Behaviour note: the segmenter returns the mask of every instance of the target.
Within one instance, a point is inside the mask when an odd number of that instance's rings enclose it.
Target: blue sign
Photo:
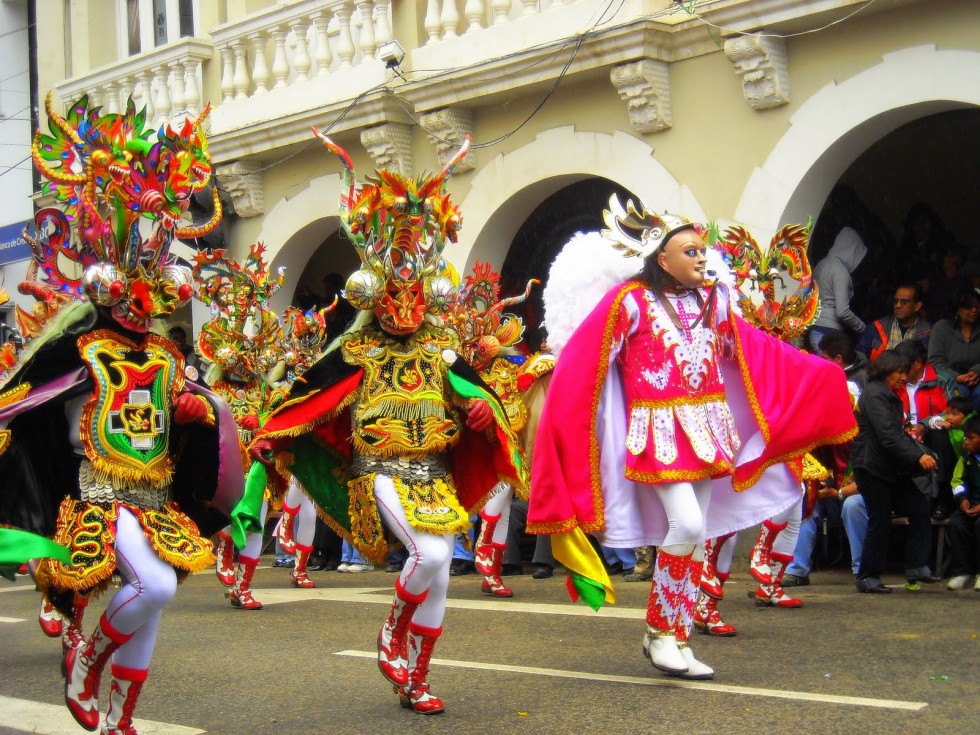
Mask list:
[[[0,266],[30,258],[32,254],[30,246],[22,237],[22,232],[30,220],[0,227]]]

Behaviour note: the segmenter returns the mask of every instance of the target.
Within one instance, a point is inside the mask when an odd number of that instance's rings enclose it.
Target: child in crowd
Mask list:
[[[958,505],[950,517],[947,530],[953,561],[950,580],[947,586],[949,590],[962,590],[973,580],[973,589],[980,592],[980,417],[974,416],[963,423],[963,455],[957,465],[953,480],[953,496]]]
[[[975,415],[975,409],[972,401],[969,397],[956,395],[950,398],[945,411],[940,417],[939,427],[947,430],[949,440],[952,450],[952,460],[948,466],[954,467],[963,458],[963,426],[965,421]],[[933,518],[942,519],[948,518],[956,506],[951,491],[955,485],[952,481],[952,473],[940,478],[938,497],[936,497]],[[941,453],[943,457],[949,455]]]

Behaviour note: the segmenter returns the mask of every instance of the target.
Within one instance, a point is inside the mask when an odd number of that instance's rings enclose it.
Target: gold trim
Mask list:
[[[0,393],[0,408],[2,408],[22,400],[29,394],[31,387],[31,383],[24,383]]]

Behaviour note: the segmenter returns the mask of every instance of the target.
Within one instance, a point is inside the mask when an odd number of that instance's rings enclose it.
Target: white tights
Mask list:
[[[493,489],[482,511],[482,515],[491,517],[499,515],[499,519],[492,535],[491,542],[495,544],[505,544],[507,540],[511,507],[511,502],[513,498],[513,488],[505,482],[500,481]]]
[[[782,530],[776,538],[772,548],[774,553],[792,556],[795,551],[802,521],[802,508],[805,496],[801,495],[798,501],[791,506],[787,510],[771,519],[772,523],[777,524],[787,523],[786,528]]]
[[[693,482],[664,483],[656,486],[653,490],[663,505],[668,521],[668,530],[662,546],[667,553],[680,556],[685,556],[693,551],[695,560],[703,560],[705,533],[705,521],[710,499],[711,485],[710,478]]]
[[[300,489],[297,479],[292,478],[288,492],[284,501],[283,505],[290,508],[298,508],[293,530],[293,537],[299,546],[308,547],[312,546],[315,534],[316,513],[314,504],[307,494]]]
[[[375,476],[374,490],[378,511],[384,523],[406,548],[408,555],[400,576],[401,586],[414,596],[429,590],[425,600],[417,609],[411,619],[418,625],[438,629],[444,619],[449,581],[449,571],[455,538],[452,534],[438,535],[421,531],[410,525],[391,477],[379,474]]]
[[[145,536],[141,524],[129,510],[120,506],[116,529],[115,549],[117,557],[117,572],[124,578],[124,584],[113,596],[106,609],[105,616],[110,624],[119,632],[133,637],[115,652],[112,659],[114,665],[143,670],[148,668],[153,651],[162,610],[176,594],[177,576],[173,567],[161,560]]]

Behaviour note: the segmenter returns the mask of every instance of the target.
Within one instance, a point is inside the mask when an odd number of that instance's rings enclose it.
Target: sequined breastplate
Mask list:
[[[80,337],[78,349],[95,383],[94,393],[82,410],[80,435],[87,459],[92,463],[97,480],[119,483],[136,482],[159,486],[169,484],[172,473],[172,464],[169,455],[170,408],[184,385],[183,358],[173,345],[157,335],[149,334],[143,347],[110,330],[99,330]]]
[[[510,424],[511,429],[515,432],[520,432],[526,424],[528,415],[527,408],[522,400],[518,386],[518,376],[521,368],[506,359],[498,357],[493,360],[488,367],[480,371],[481,378],[491,387],[501,400]]]
[[[446,399],[445,373],[447,368],[442,352],[455,346],[453,338],[445,333],[425,326],[402,343],[374,329],[365,329],[347,338],[342,345],[344,360],[365,370],[360,397],[353,410],[353,429],[355,449],[361,453],[385,456],[419,456],[448,449],[458,440],[459,426],[455,412]]]

